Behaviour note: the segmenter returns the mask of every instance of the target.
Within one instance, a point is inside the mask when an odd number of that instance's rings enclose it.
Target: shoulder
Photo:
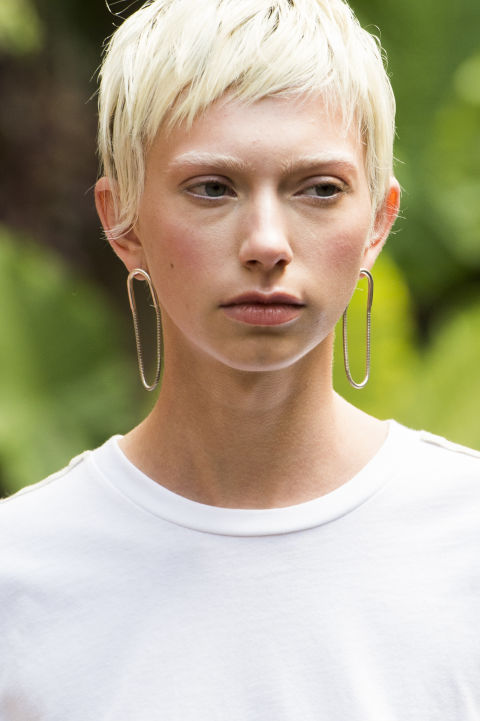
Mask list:
[[[383,459],[382,468],[385,480],[371,507],[377,521],[397,538],[415,543],[418,551],[426,544],[439,544],[443,549],[453,546],[478,554],[480,535],[480,455],[477,451],[457,444],[425,431],[409,429],[392,421]]]
[[[442,437],[423,430],[412,430],[393,422],[392,430],[396,439],[395,452],[392,457],[396,465],[395,474],[413,492],[430,492],[437,499],[444,497],[472,500],[476,504],[480,504],[480,452],[453,442]]]
[[[119,510],[123,511],[122,499],[98,470],[95,459],[101,448],[93,451],[87,451],[76,457],[64,468],[41,481],[25,488],[0,502],[0,595],[15,598],[20,589],[42,589],[49,578],[52,583],[69,577],[80,569],[86,575],[101,546],[108,547],[112,532],[119,533],[123,526],[123,515],[118,520]]]
[[[479,468],[480,466],[480,451],[467,447],[426,431],[419,431],[420,441],[427,446],[436,449],[441,452],[442,456],[458,460],[461,458],[473,459],[473,466]]]
[[[111,465],[111,459],[115,457],[111,449],[116,446],[116,442],[121,436],[117,435],[111,437],[98,447],[92,450],[86,450],[72,458],[65,467],[37,482],[26,486],[17,492],[4,498],[0,498],[0,516],[14,513],[18,511],[23,512],[29,508],[39,509],[45,504],[55,504],[56,500],[66,497],[71,497],[78,488],[86,492],[93,480],[98,481],[100,476],[97,460],[103,458],[107,459],[101,465],[107,468]],[[114,467],[111,472],[116,472]]]
[[[37,483],[27,486],[16,493],[0,501],[0,549],[5,549],[5,546],[18,548],[25,544],[37,544],[48,538],[51,544],[58,543],[58,539],[75,529],[79,530],[89,520],[98,519],[99,509],[107,505],[105,495],[110,493],[110,488],[99,471],[94,459],[113,439],[109,440],[101,447],[92,451],[88,450],[73,458],[67,466]]]
[[[12,603],[18,603],[19,594],[26,593],[30,596],[33,588],[40,588],[45,585],[47,577],[53,576],[57,578],[65,575],[65,568],[59,573],[59,557],[66,552],[69,544],[69,536],[78,523],[79,510],[81,503],[78,488],[88,454],[83,454],[73,460],[67,467],[39,482],[29,486],[0,502],[0,592],[3,604],[8,600]],[[0,615],[5,620],[4,613]]]
[[[52,499],[67,484],[73,479],[84,466],[90,451],[86,451],[72,459],[67,466],[39,481],[26,486],[12,495],[0,499],[0,513],[4,517],[21,509],[26,509],[35,505],[36,507],[46,499]]]
[[[419,460],[439,467],[439,469],[444,468],[448,471],[454,470],[458,472],[471,472],[480,478],[480,452],[424,430],[412,431],[406,429],[411,436],[412,451],[417,455]]]
[[[5,546],[19,547],[23,542],[34,541],[45,535],[49,535],[53,530],[53,526],[58,527],[67,516],[71,517],[78,511],[79,499],[79,488],[88,474],[87,465],[89,451],[76,457],[64,468],[37,483],[27,486],[11,496],[0,500],[0,547],[5,551]]]

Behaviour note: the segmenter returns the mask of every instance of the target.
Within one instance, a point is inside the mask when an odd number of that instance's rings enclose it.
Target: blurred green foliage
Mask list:
[[[118,0],[111,4],[119,17],[112,17],[103,0],[0,0],[0,154],[3,160],[0,181],[0,325],[0,490],[7,492],[38,479],[66,463],[70,456],[102,442],[110,434],[127,430],[143,416],[147,402],[138,383],[131,330],[127,330],[123,272],[101,240],[91,196],[86,193],[95,180],[95,105],[86,101],[93,95],[102,39],[142,3],[138,0]],[[350,401],[378,417],[393,417],[413,427],[422,427],[480,449],[478,410],[480,398],[480,59],[480,1],[386,3],[382,0],[351,0],[364,26],[380,36],[389,58],[389,67],[398,107],[397,175],[403,187],[402,218],[375,268],[371,381],[363,391],[351,389],[344,376],[340,330],[337,334],[334,370],[335,388]],[[349,332],[352,373],[360,379],[364,371],[365,281],[361,282],[349,309]]]
[[[43,26],[34,5],[28,0],[3,0],[0,4],[0,49],[15,54],[22,54],[36,51],[40,49],[44,38]]]
[[[396,227],[402,232],[389,245],[389,250],[406,273],[414,302],[414,313],[426,332],[443,305],[457,302],[458,293],[465,284],[478,284],[480,279],[480,237],[478,191],[480,159],[480,108],[477,100],[480,84],[480,67],[477,60],[480,48],[480,3],[476,0],[457,0],[453,3],[439,3],[434,1],[387,3],[378,0],[353,0],[352,4],[365,24],[373,30],[378,25],[381,39],[388,52],[388,65],[397,102],[398,139],[396,149],[398,160],[396,170],[403,187],[403,217]]]
[[[69,458],[83,449],[98,446],[108,435],[126,430],[139,420],[136,367],[121,344],[118,317],[99,288],[78,278],[53,254],[18,239],[4,229],[0,229],[0,324],[1,330],[0,353],[0,466],[4,491],[11,491],[25,484],[36,480],[68,462]]]
[[[480,449],[480,425],[477,421],[480,395],[480,375],[478,371],[480,355],[480,298],[476,297],[449,311],[437,322],[428,346],[421,346],[417,341],[413,319],[411,298],[404,278],[390,257],[384,254],[378,260],[374,268],[374,302],[372,314],[372,364],[369,384],[359,391],[350,387],[344,372],[341,322],[337,329],[335,343],[334,384],[337,391],[348,400],[374,416],[382,418],[393,418],[411,427],[422,428],[448,437],[454,441]],[[352,375],[355,380],[362,380],[365,369],[366,303],[366,280],[361,280],[349,306],[348,317],[349,356]]]

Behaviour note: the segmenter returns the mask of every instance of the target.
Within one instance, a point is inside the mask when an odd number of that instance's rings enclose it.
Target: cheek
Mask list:
[[[219,251],[219,239],[209,233],[202,227],[184,218],[180,221],[176,215],[157,212],[143,216],[143,241],[148,265],[160,304],[165,312],[181,324],[181,319],[185,313],[189,313],[205,299],[211,286],[211,279],[217,275],[222,262]]]
[[[185,219],[181,220],[168,214],[158,212],[144,218],[142,239],[151,271],[161,276],[168,277],[173,274],[178,277],[187,277],[193,273],[199,273],[211,260],[214,255],[213,245],[200,229]]]
[[[336,236],[331,255],[330,260],[332,267],[336,270],[344,273],[349,268],[356,268],[362,260],[365,249],[368,243],[368,225],[359,232],[346,231]]]
[[[348,274],[348,270],[357,270],[363,259],[365,250],[368,244],[370,225],[370,216],[364,209],[357,211],[353,209],[348,213],[343,213],[336,218],[331,218],[332,222],[316,234],[312,233],[310,262],[316,262],[340,277]]]
[[[364,262],[364,253],[368,243],[370,224],[370,214],[363,209],[359,210],[352,208],[351,212],[339,214],[328,228],[324,227],[322,235],[318,236],[311,257],[307,258],[307,263],[310,268],[318,268],[317,280],[321,283],[317,291],[321,293],[323,300],[327,299],[332,312],[336,319],[347,305],[359,278],[359,271]]]

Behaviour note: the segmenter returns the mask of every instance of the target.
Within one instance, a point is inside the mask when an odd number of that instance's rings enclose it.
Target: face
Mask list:
[[[150,273],[159,298],[167,353],[196,354],[239,370],[262,371],[288,367],[311,352],[318,353],[330,346],[332,331],[353,293],[361,267],[371,268],[396,213],[382,210],[372,228],[372,208],[364,163],[364,150],[355,130],[347,134],[336,117],[327,113],[321,97],[305,99],[267,98],[249,105],[229,100],[213,104],[188,130],[180,126],[167,136],[160,131],[147,156],[145,186],[134,231],[113,245],[129,270],[140,265]]]

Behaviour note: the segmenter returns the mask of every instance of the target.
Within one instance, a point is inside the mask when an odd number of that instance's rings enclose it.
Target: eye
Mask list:
[[[344,190],[343,187],[338,184],[331,182],[326,181],[326,182],[319,183],[308,187],[301,190],[299,194],[317,198],[332,198],[339,194]]]
[[[208,180],[203,182],[192,185],[186,189],[189,193],[198,197],[209,198],[215,199],[234,195],[233,191],[228,185],[217,180]]]

